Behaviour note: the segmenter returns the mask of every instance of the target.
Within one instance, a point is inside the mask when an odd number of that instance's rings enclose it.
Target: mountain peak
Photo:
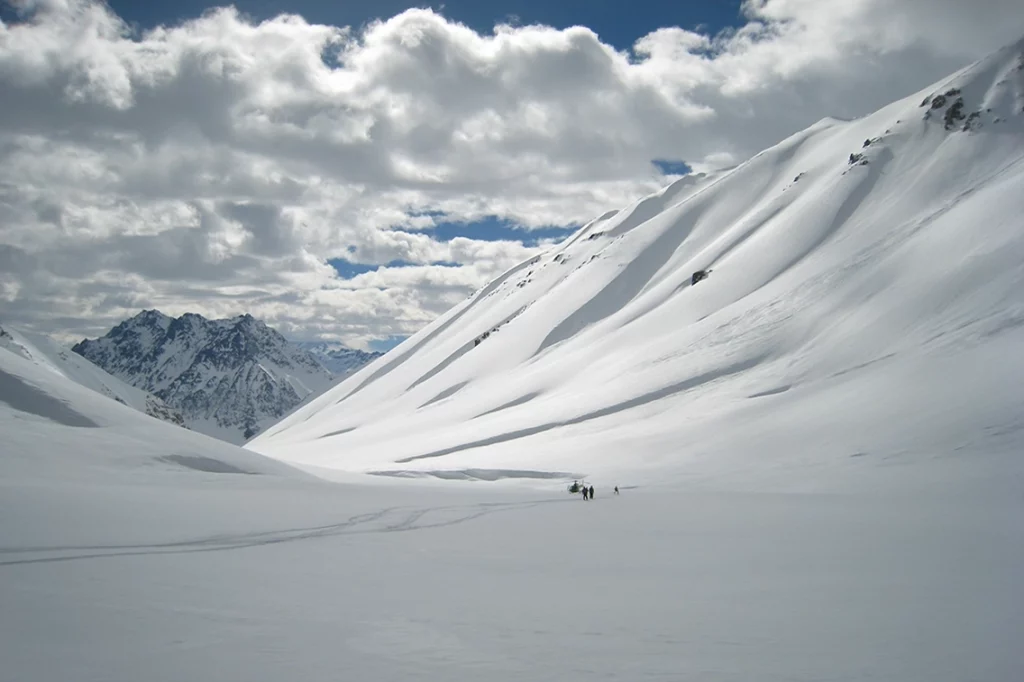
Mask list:
[[[149,323],[155,323],[160,324],[166,321],[172,320],[173,318],[155,309],[148,309],[142,311],[128,321],[137,321]]]
[[[183,413],[190,428],[233,442],[241,442],[262,430],[303,401],[327,388],[334,378],[310,353],[289,342],[282,335],[248,313],[221,320],[211,320],[194,313],[187,313],[175,319],[148,309],[121,323],[102,338],[82,341],[73,350],[131,385],[149,391]]]

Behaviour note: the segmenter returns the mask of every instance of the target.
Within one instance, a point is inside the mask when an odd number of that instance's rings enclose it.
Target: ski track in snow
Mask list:
[[[308,540],[354,535],[418,531],[459,525],[488,515],[536,507],[540,505],[573,502],[575,498],[520,502],[480,503],[467,505],[426,507],[390,507],[353,516],[340,523],[287,529],[215,536],[163,543],[140,544],[85,545],[25,547],[0,547],[0,555],[14,557],[0,561],[0,567],[34,564],[77,561],[121,557],[227,551]],[[451,514],[452,518],[423,521],[424,517],[436,517]],[[57,556],[17,556],[22,555],[48,555],[57,553]]]

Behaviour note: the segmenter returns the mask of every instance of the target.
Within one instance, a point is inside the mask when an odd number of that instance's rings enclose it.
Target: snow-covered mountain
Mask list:
[[[867,461],[907,463],[923,458],[979,458],[1020,447],[1024,428],[1024,173],[1024,40],[878,112],[855,121],[823,120],[730,170],[684,177],[656,194],[593,220],[561,245],[513,268],[420,332],[254,439],[247,447],[303,466],[389,474],[487,477],[565,473],[659,481],[671,477],[715,476],[738,468],[780,477],[792,485],[805,485],[825,461],[855,468]]]
[[[739,469],[734,479],[759,489],[702,491],[678,482],[608,493],[611,485],[637,479],[596,478],[597,498],[589,503],[567,494],[560,481],[535,481],[536,486],[371,479],[378,485],[327,483],[250,451],[147,417],[11,353],[0,354],[0,680],[83,680],[169,682],[184,680],[487,680],[491,682],[675,679],[817,682],[828,679],[939,682],[1020,680],[1024,662],[1020,649],[1024,562],[1020,450],[1001,458],[932,459],[916,467],[868,456],[857,459],[859,482],[841,460],[825,461],[811,452],[800,475],[834,474],[812,494],[779,494]],[[872,414],[871,400],[849,405],[850,420]],[[766,446],[743,454],[751,461],[776,455]]]
[[[341,344],[321,341],[300,341],[295,344],[308,351],[327,369],[337,378],[342,378],[354,372],[383,355],[383,353],[374,351],[370,352],[349,348]]]
[[[0,348],[31,362],[43,369],[63,377],[141,412],[179,426],[185,426],[182,415],[155,396],[119,380],[99,367],[45,336],[22,331],[9,326],[0,327]]]
[[[325,390],[332,383],[332,375],[308,352],[293,345],[277,332],[249,315],[220,320],[209,320],[197,314],[187,314],[175,319],[155,310],[147,310],[121,323],[102,338],[79,342],[72,350],[131,385],[150,392],[181,411],[188,426],[194,430],[235,443],[243,442],[290,411],[304,400]]]
[[[556,249],[509,272],[404,344],[298,411],[248,445],[316,467],[345,483],[328,483],[258,454],[148,417],[91,391],[5,343],[0,365],[0,679],[173,682],[186,679],[590,681],[653,679],[794,681],[1004,682],[1023,679],[1024,495],[1024,285],[1024,61],[1020,44],[910,99],[854,123],[823,122],[733,170],[682,181],[616,215],[603,216]],[[344,474],[342,468],[448,478],[513,478],[482,485]],[[562,476],[589,472],[598,494],[592,502],[567,494]],[[163,321],[124,331],[140,348],[168,335]]]

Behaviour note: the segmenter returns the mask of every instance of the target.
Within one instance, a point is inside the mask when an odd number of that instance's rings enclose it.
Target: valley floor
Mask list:
[[[601,484],[592,503],[567,494],[559,481],[528,488],[504,483],[434,483],[391,481],[359,486],[254,475],[215,474],[183,468],[180,474],[155,474],[149,484],[0,479],[0,680],[245,680],[657,680],[748,681],[897,680],[901,682],[1006,681],[1024,679],[1024,590],[1023,487],[1018,479],[988,490],[889,492],[767,493],[642,486],[615,496]]]

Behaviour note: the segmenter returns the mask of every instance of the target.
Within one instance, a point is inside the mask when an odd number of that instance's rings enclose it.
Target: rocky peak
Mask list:
[[[313,355],[286,340],[283,336],[249,314],[214,321],[191,312],[174,319],[156,311],[143,311],[98,339],[81,341],[73,350],[130,384],[148,390],[168,404],[181,410],[190,428],[234,442],[242,442],[282,416],[304,400],[326,389],[334,377]]]

